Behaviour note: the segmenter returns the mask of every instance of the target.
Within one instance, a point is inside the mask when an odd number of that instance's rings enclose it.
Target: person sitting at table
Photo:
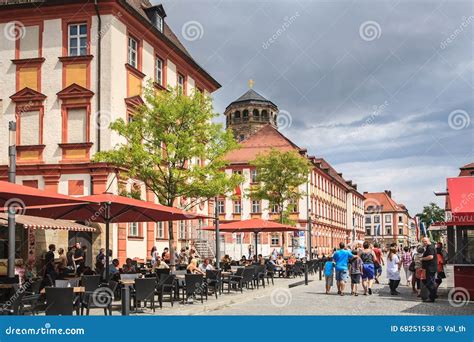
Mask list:
[[[221,260],[222,268],[226,271],[230,270],[231,268],[231,263],[232,261],[229,255],[226,254]]]
[[[246,266],[247,262],[246,256],[244,254],[240,260],[240,265],[242,266]]]
[[[178,259],[178,264],[183,265],[187,265],[188,263],[188,255],[185,248],[181,248],[181,250]]]
[[[297,260],[294,254],[291,254],[291,255],[288,260],[287,264],[289,265],[293,265],[295,264]]]
[[[205,272],[201,271],[202,270],[198,267],[198,263],[197,259],[192,259],[188,266],[187,267],[187,271],[192,274],[198,274],[205,275]]]
[[[207,258],[205,258],[203,262],[199,265],[199,269],[205,274],[207,270],[214,270],[214,268],[210,262],[211,261]]]
[[[65,254],[64,255],[64,250],[63,248],[59,248],[58,251],[59,256],[57,261],[56,261],[58,265],[58,268],[61,270],[65,269],[67,266],[67,258]]]
[[[152,267],[152,273],[154,273],[156,269],[169,269],[169,267],[165,262],[164,263],[158,255],[157,258],[155,262]]]
[[[263,254],[258,254],[257,260],[257,264],[261,265],[265,265],[265,260],[262,255]]]
[[[112,262],[109,267],[109,275],[114,275],[119,273],[119,260],[117,259],[113,259]]]
[[[131,258],[127,258],[125,263],[122,268],[122,273],[137,273],[137,271],[135,265],[133,265],[133,262]]]
[[[95,273],[99,275],[103,275],[104,273],[105,267],[103,262],[101,261],[96,261],[95,266]]]

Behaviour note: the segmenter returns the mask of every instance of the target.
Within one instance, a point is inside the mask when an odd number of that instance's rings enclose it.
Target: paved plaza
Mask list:
[[[301,285],[289,288],[290,284],[301,282],[303,278],[290,279],[276,278],[275,285],[266,286],[266,289],[244,290],[243,294],[236,292],[226,293],[216,298],[212,296],[202,304],[199,300],[195,300],[193,304],[181,304],[176,301],[173,308],[168,301],[163,303],[163,309],[156,308],[155,315],[474,315],[474,302],[458,307],[451,305],[448,299],[448,289],[444,286],[439,291],[439,299],[434,303],[424,303],[411,293],[411,289],[404,285],[399,286],[400,296],[391,296],[389,290],[386,279],[382,278],[381,285],[374,285],[373,295],[365,296],[361,294],[356,297],[350,295],[350,288],[346,285],[346,294],[342,297],[336,294],[336,289],[334,285],[331,295],[325,295],[324,284],[324,278],[320,282],[318,274],[309,277],[310,282],[307,286]],[[90,314],[103,314],[103,310],[93,309]],[[151,310],[147,309],[137,315],[154,314]],[[117,309],[112,313],[119,316],[120,312],[117,302]],[[448,285],[453,281],[448,280],[444,285]],[[402,278],[403,285],[406,279]],[[448,277],[452,276],[448,271]]]

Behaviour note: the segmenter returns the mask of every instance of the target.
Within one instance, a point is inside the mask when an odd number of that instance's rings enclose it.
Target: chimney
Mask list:
[[[384,190],[384,191],[388,196],[389,197],[391,198],[391,190]]]
[[[368,194],[368,191],[364,191],[363,194],[364,195]]]

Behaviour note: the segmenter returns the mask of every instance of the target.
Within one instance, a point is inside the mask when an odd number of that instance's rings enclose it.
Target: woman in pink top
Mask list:
[[[410,286],[412,279],[412,273],[409,269],[410,264],[411,264],[413,259],[412,255],[409,250],[409,247],[405,246],[402,254],[401,259],[402,264],[406,277],[407,282],[407,286]]]

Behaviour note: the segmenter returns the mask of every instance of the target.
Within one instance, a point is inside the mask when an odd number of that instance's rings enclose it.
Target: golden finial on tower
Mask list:
[[[254,84],[254,80],[253,79],[249,79],[248,82],[248,86],[251,90],[253,88]]]

